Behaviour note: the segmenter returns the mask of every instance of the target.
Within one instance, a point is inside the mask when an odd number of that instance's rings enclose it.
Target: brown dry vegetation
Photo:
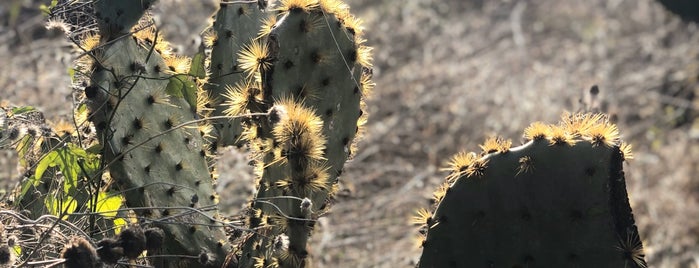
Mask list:
[[[635,216],[651,267],[699,267],[699,126],[697,118],[699,83],[699,25],[679,19],[653,0],[536,0],[448,1],[354,0],[349,2],[354,13],[365,21],[369,43],[375,47],[375,95],[369,103],[370,120],[358,154],[347,166],[342,178],[343,193],[328,216],[322,219],[312,244],[314,267],[408,267],[413,265],[421,253],[412,240],[417,231],[407,223],[416,208],[430,206],[429,198],[446,174],[440,170],[451,156],[461,150],[475,150],[485,137],[496,134],[519,142],[522,129],[534,121],[554,122],[563,111],[575,111],[591,108],[607,112],[615,118],[624,138],[635,147],[635,159],[625,166],[628,190]],[[42,17],[34,10],[36,3],[12,0],[0,2],[0,58],[4,59],[0,71],[0,98],[19,104],[39,106],[51,119],[69,115],[71,106],[69,79],[66,73],[71,58],[67,44],[59,35],[42,30]],[[225,212],[235,213],[249,188],[249,170],[244,156],[228,150],[222,155],[220,188]],[[190,26],[211,11],[202,11],[200,16],[171,17],[167,20]],[[600,97],[592,100],[586,91],[595,84],[601,88]],[[5,163],[0,170],[0,179],[16,178]],[[23,7],[16,21],[9,16],[13,2]],[[182,32],[175,39],[186,47],[190,37]],[[12,157],[1,157],[0,162],[8,162]],[[193,14],[192,10],[185,8],[185,14]]]

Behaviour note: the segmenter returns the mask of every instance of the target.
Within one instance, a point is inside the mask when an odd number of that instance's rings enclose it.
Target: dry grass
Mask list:
[[[699,267],[699,151],[699,125],[696,96],[699,91],[699,29],[697,24],[687,23],[668,13],[653,0],[434,1],[356,0],[349,2],[356,14],[365,21],[370,46],[375,46],[376,93],[369,105],[371,115],[366,136],[355,159],[348,165],[342,179],[344,192],[328,217],[324,218],[312,244],[315,267],[407,267],[413,265],[420,253],[411,240],[416,231],[408,224],[414,209],[429,204],[429,197],[446,175],[438,170],[459,150],[475,150],[479,142],[494,133],[518,141],[523,128],[533,121],[554,121],[563,112],[592,108],[613,114],[626,141],[634,144],[636,159],[626,168],[628,191],[651,267]],[[67,115],[71,106],[69,82],[65,71],[71,61],[60,38],[48,39],[42,34],[24,34],[39,25],[28,15],[22,35],[15,34],[9,27],[0,27],[0,55],[7,59],[0,69],[0,98],[19,104],[34,104],[55,117]],[[223,196],[235,192],[239,199],[247,190],[234,190],[246,176],[224,168],[221,173]],[[595,83],[601,87],[601,97],[592,101],[586,91]],[[237,162],[225,156],[229,164],[246,162],[238,156]],[[229,202],[230,211],[238,211],[239,205]],[[180,43],[186,46],[188,41],[183,37]]]

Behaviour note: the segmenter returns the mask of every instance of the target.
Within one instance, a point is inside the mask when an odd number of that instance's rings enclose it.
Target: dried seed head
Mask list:
[[[6,244],[2,244],[4,245],[0,245],[0,265],[8,265],[13,263],[14,261],[14,256],[10,249],[10,247]]]
[[[146,238],[146,248],[149,252],[157,250],[161,248],[163,244],[164,238],[164,233],[162,229],[155,227],[154,228],[150,228],[146,229],[144,233]]]
[[[119,244],[117,240],[109,238],[105,238],[98,242],[97,245],[98,246],[97,253],[101,261],[108,264],[116,264],[123,255],[123,248]]]
[[[124,252],[124,256],[130,259],[138,258],[141,254],[146,248],[146,237],[141,227],[137,226],[130,226],[122,231],[119,235],[119,245],[123,248]]]
[[[61,258],[65,259],[64,267],[69,268],[96,267],[97,262],[97,253],[95,249],[85,238],[79,237],[73,237],[63,250],[61,253]]]

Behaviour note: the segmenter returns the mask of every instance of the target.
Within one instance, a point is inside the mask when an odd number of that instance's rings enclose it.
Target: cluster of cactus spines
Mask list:
[[[225,255],[231,248],[227,241],[223,226],[216,219],[216,209],[217,199],[207,161],[207,150],[200,131],[196,125],[186,125],[196,119],[189,103],[175,92],[183,88],[173,88],[171,83],[189,68],[188,60],[171,54],[152,28],[139,27],[133,38],[105,38],[103,34],[112,34],[101,29],[101,44],[91,53],[95,58],[89,84],[84,90],[91,112],[90,119],[96,127],[103,148],[103,157],[116,184],[123,193],[127,205],[148,223],[162,229],[166,235],[162,254],[197,256],[203,253],[216,257],[207,259],[207,263],[199,263],[195,258],[169,259],[157,266],[164,267],[201,267],[221,264]],[[96,5],[96,13],[109,15],[113,12],[102,10],[115,8],[107,5]],[[136,11],[121,9],[115,13],[128,17],[136,15],[127,12],[143,12],[137,7]],[[130,24],[108,25],[102,29],[133,28]]]
[[[345,161],[353,154],[355,139],[366,116],[363,111],[363,99],[373,87],[371,80],[371,49],[365,46],[360,21],[350,14],[347,5],[339,1],[288,0],[279,2],[261,24],[258,36],[248,41],[238,54],[238,68],[244,72],[243,81],[230,88],[226,95],[229,115],[237,115],[252,112],[269,114],[265,117],[252,117],[245,121],[243,139],[249,142],[256,162],[257,188],[255,199],[251,203],[249,219],[250,228],[258,230],[244,242],[240,263],[243,267],[277,265],[284,267],[303,267],[308,254],[306,245],[316,219],[327,210],[332,199]],[[281,250],[274,244],[281,237],[288,238],[288,246]],[[217,36],[219,45],[223,36]]]
[[[258,37],[258,33],[265,16],[269,16],[265,11],[266,6],[253,2],[236,2],[228,3],[222,2],[218,11],[215,16],[212,27],[206,31],[204,38],[205,45],[211,48],[211,56],[209,62],[209,68],[210,72],[208,82],[205,86],[206,92],[211,98],[212,116],[223,116],[227,115],[224,95],[245,82],[245,75],[240,68],[237,55],[246,45]],[[241,145],[245,142],[240,138],[243,130],[240,119],[220,119],[212,122],[216,130],[217,146]]]
[[[520,147],[510,148],[511,142],[496,138],[490,139],[480,147],[484,150],[480,155],[463,153],[453,157],[447,182],[435,193],[436,207],[433,214],[424,208],[413,221],[421,225],[420,245],[424,248],[418,267],[468,267],[473,266],[518,267],[538,266],[547,267],[646,267],[642,245],[627,198],[622,162],[631,157],[630,147],[620,141],[618,129],[600,114],[566,114],[559,125],[533,124],[524,132],[528,142]]]

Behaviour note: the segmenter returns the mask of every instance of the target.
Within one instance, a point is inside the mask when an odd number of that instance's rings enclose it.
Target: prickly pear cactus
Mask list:
[[[481,157],[471,154],[459,154],[452,160],[452,172],[444,186],[434,195],[438,204],[433,214],[423,209],[415,221],[421,224],[426,235],[421,244],[424,248],[418,267],[646,267],[642,246],[627,197],[622,162],[630,156],[629,146],[620,143],[617,128],[600,115],[576,114],[564,116],[561,125],[533,124],[524,135],[531,140],[520,147],[510,148],[510,143],[499,139],[491,139],[482,146],[484,152]]]
[[[152,35],[144,40],[135,38],[117,38],[105,43],[112,38],[102,38],[101,46],[91,52],[96,58],[90,79],[91,83],[84,91],[91,110],[91,119],[95,125],[103,148],[103,157],[116,184],[123,193],[127,206],[146,222],[163,230],[166,238],[161,252],[165,255],[190,256],[182,258],[156,258],[151,261],[158,267],[201,267],[220,266],[231,247],[227,244],[223,226],[215,220],[217,199],[206,161],[206,149],[197,125],[186,123],[195,120],[185,93],[192,84],[176,74],[186,72],[186,61],[176,58],[163,47],[163,40]],[[121,29],[121,25],[110,25],[103,29]],[[98,5],[97,13],[104,14],[112,13],[100,10]],[[129,29],[132,25],[123,25]]]
[[[211,98],[212,116],[221,116],[226,115],[225,94],[238,86],[245,83],[245,75],[239,65],[237,55],[246,45],[258,37],[258,33],[266,17],[272,15],[265,12],[266,5],[255,2],[238,2],[226,3],[222,2],[216,15],[212,28],[208,30],[205,36],[205,44],[211,48],[211,58],[209,66],[210,73],[208,84],[204,87]],[[213,122],[218,146],[243,145],[241,135],[243,130],[240,119],[221,119]]]
[[[229,112],[234,115],[249,112],[268,112],[267,117],[254,117],[247,120],[244,136],[249,141],[256,160],[258,180],[257,194],[251,204],[249,223],[258,232],[250,236],[244,244],[240,263],[242,267],[256,266],[304,267],[308,254],[306,245],[317,218],[329,209],[345,161],[352,155],[355,137],[364,121],[363,100],[373,85],[370,72],[371,64],[370,48],[364,46],[358,19],[350,15],[346,5],[338,1],[282,1],[273,11],[279,13],[274,21],[263,23],[260,37],[247,44],[239,54],[240,68],[245,71],[246,82],[238,85],[228,96]]]

